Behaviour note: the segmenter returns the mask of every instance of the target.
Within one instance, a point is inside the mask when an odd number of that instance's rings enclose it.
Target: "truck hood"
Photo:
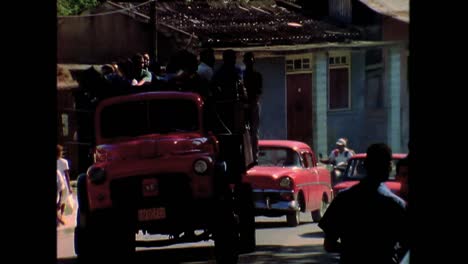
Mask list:
[[[154,135],[135,138],[131,140],[124,140],[110,144],[102,144],[97,146],[95,152],[95,158],[97,162],[102,161],[113,162],[115,161],[140,159],[148,159],[168,155],[184,155],[204,152],[211,147],[212,142],[207,137],[203,137],[199,134],[173,134],[169,135]]]

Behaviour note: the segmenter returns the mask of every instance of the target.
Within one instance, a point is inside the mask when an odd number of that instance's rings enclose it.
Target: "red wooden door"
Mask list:
[[[313,120],[312,109],[312,74],[299,74],[287,75],[287,130],[288,139],[301,141],[310,145],[313,146],[312,127]]]

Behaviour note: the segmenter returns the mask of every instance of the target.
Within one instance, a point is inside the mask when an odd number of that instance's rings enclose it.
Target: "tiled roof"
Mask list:
[[[170,2],[157,2],[157,21],[195,35],[204,44],[208,44],[214,47],[270,46],[275,45],[286,45],[331,42],[341,42],[360,39],[360,32],[336,27],[330,24],[312,19],[278,6],[274,5],[259,7],[246,4],[242,5],[230,3],[222,7],[216,7],[204,1],[172,1]],[[149,16],[149,4],[137,8],[138,12]]]

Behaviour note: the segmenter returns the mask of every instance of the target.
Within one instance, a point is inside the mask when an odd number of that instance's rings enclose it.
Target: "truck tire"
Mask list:
[[[256,247],[256,241],[255,218],[255,207],[253,199],[253,194],[252,187],[248,184],[242,183],[238,185],[237,184],[235,189],[236,205],[236,213],[238,217],[239,221],[239,247],[240,253],[247,253],[254,252]]]
[[[239,239],[239,235],[238,222],[234,214],[232,196],[228,194],[224,198],[219,201],[217,208],[219,218],[214,224],[213,236],[215,244],[215,256],[217,264],[237,264],[239,251],[238,248]]]
[[[89,209],[86,190],[86,175],[80,175],[77,184],[78,207],[77,218],[77,224],[74,235],[75,248],[75,252],[80,263],[103,263],[115,261],[130,260],[133,256],[135,249],[135,234],[126,221],[127,217],[123,217],[115,212],[115,210],[108,209],[104,212],[95,213],[91,213]]]

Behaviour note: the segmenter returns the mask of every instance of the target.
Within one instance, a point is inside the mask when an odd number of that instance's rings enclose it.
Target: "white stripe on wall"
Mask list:
[[[388,88],[389,109],[388,116],[388,143],[392,149],[392,152],[396,153],[400,152],[401,146],[401,128],[400,130],[401,118],[400,112],[401,106],[401,95],[400,97],[401,90],[401,50],[399,46],[389,48],[388,53],[388,81],[389,79]]]
[[[320,52],[315,54],[315,69],[313,72],[313,81],[315,82],[313,96],[313,104],[315,108],[315,118],[316,122],[313,124],[314,138],[314,144],[313,149],[318,157],[318,153],[322,153],[323,155],[328,156],[327,145],[327,81],[328,77],[327,62],[328,58],[325,52]]]

